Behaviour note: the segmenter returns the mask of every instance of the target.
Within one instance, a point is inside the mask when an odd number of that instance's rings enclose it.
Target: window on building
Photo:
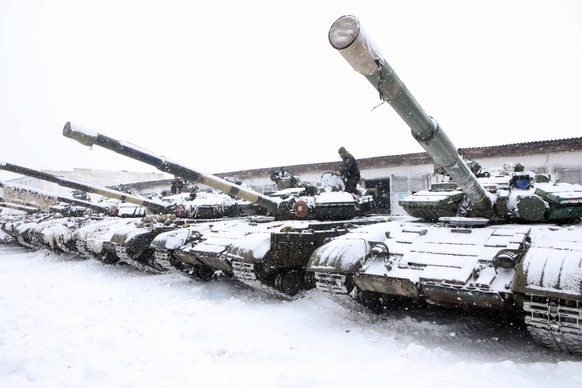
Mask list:
[[[555,173],[556,177],[555,177],[557,181],[565,183],[578,184],[582,184],[582,169],[578,168],[555,168]]]

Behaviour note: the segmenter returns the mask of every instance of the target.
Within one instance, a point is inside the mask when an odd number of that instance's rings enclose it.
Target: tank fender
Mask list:
[[[533,246],[528,249],[523,258],[517,267],[515,276],[511,289],[516,293],[532,295],[540,295],[548,297],[582,301],[582,237],[572,235],[568,238],[557,241],[552,245]]]
[[[168,231],[160,234],[155,237],[150,244],[150,248],[157,249],[166,249],[173,250],[177,249],[185,244],[190,241],[199,239],[202,234],[198,231],[194,230],[191,228],[179,228],[179,229]]]
[[[269,231],[252,233],[242,237],[233,242],[222,255],[230,261],[237,260],[250,264],[254,264],[263,260],[270,248],[271,232]]]
[[[337,238],[318,248],[314,251],[310,258],[307,266],[307,270],[313,272],[330,272],[346,274],[355,274],[362,266],[365,258],[369,256],[371,248],[371,244],[365,238]]]

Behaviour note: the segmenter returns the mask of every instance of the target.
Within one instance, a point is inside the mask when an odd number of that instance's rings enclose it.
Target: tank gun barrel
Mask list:
[[[20,185],[10,184],[5,184],[0,181],[0,187],[5,189],[10,188],[14,188],[20,190],[25,191],[35,196],[42,197],[42,196],[49,197],[53,197],[58,202],[69,203],[67,204],[81,206],[100,212],[107,212],[107,207],[103,205],[97,204],[82,200],[64,197],[56,195],[29,187]],[[34,204],[27,203],[26,205],[34,207]]]
[[[0,202],[0,207],[23,211],[27,213],[27,214],[31,214],[39,212],[39,208],[10,202]]]
[[[382,100],[388,102],[411,129],[413,136],[426,151],[437,165],[441,165],[455,181],[473,203],[476,210],[487,210],[491,208],[494,201],[492,196],[483,187],[478,181],[467,165],[461,158],[456,148],[434,118],[428,116],[361,27],[358,19],[350,14],[337,19],[330,28],[328,37],[331,44],[355,70],[364,76],[378,91]]]
[[[161,171],[175,175],[188,180],[194,183],[200,183],[245,200],[272,211],[278,210],[281,200],[277,198],[272,198],[234,184],[224,179],[192,169],[162,156],[157,156],[132,144],[111,138],[94,131],[82,128],[68,121],[63,128],[63,135],[87,146],[97,145],[117,153],[150,165]]]
[[[146,207],[154,212],[165,212],[167,209],[167,205],[140,197],[118,191],[81,182],[76,180],[54,175],[25,167],[0,161],[0,170],[12,172],[58,184],[60,186],[96,194]]]

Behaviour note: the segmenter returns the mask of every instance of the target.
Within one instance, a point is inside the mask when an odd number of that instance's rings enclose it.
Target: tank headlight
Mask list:
[[[494,260],[493,264],[496,269],[500,267],[507,269],[513,268],[515,267],[520,256],[520,253],[514,251],[504,250],[497,254]]]

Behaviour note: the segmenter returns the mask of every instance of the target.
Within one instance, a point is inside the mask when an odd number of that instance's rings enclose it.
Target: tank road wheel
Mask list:
[[[181,272],[185,272],[186,271],[186,267],[183,262],[177,259],[172,256],[170,256],[169,261],[169,263],[172,267]]]
[[[316,283],[315,274],[312,272],[306,272],[304,276],[304,278],[303,283],[304,283],[303,287],[308,290],[316,287]]]
[[[208,281],[212,280],[215,271],[212,269],[207,267],[201,266],[196,266],[194,269],[194,275],[198,278],[203,281]]]
[[[275,279],[275,287],[280,291],[286,294],[286,295],[293,296],[297,294],[301,288],[303,283],[301,274],[297,271],[289,271],[285,272],[282,272],[277,275]]]
[[[163,267],[153,256],[148,259],[148,265],[156,271],[160,273],[163,273],[168,271],[168,269],[164,267]]]
[[[383,310],[383,300],[381,294],[373,291],[368,291],[362,290],[356,286],[355,289],[355,300],[359,303],[364,306],[371,311],[375,313],[381,313]]]
[[[147,248],[137,260],[140,261],[140,258],[145,263],[147,267],[152,268],[154,272],[160,273],[164,273],[168,270],[165,268],[156,261],[155,256],[155,250],[150,248]]]
[[[102,263],[110,265],[111,264],[116,264],[119,260],[115,254],[110,252],[108,252],[105,254],[100,256],[100,260]]]
[[[353,275],[346,275],[345,284],[346,292],[347,294],[351,294],[354,289],[355,288],[356,288],[354,280]]]

